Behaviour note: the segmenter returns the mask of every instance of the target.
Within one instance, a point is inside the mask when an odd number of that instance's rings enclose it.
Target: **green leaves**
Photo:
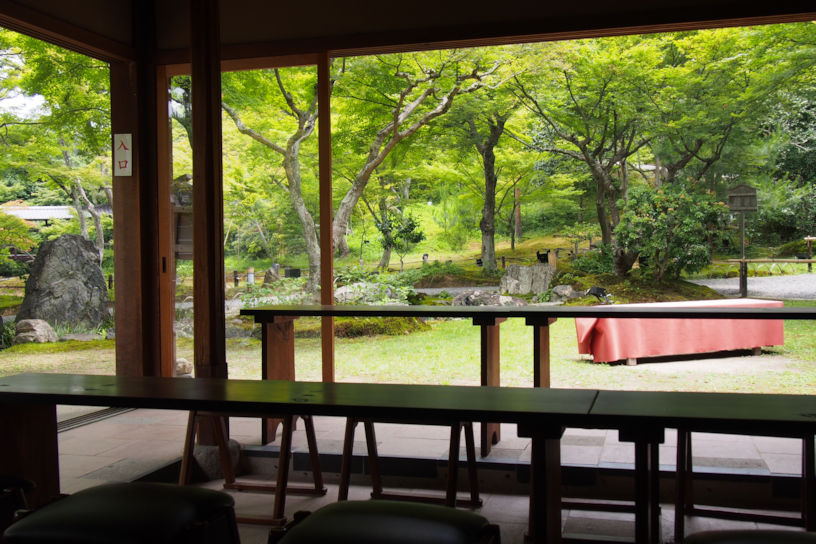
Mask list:
[[[666,274],[677,278],[682,271],[695,272],[710,263],[710,238],[721,230],[728,212],[727,207],[710,193],[692,193],[677,184],[656,189],[642,186],[632,188],[615,233],[618,246],[632,252],[636,252],[646,259],[644,264],[660,282]]]

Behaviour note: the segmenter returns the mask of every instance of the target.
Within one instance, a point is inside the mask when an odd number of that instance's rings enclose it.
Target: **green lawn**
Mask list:
[[[620,389],[816,393],[816,321],[786,321],[785,326],[785,346],[766,349],[764,358],[744,358],[745,366],[739,362],[728,365],[718,358],[710,358],[696,365],[672,362],[648,363],[632,367],[623,365],[597,364],[584,360],[577,352],[576,333],[572,319],[560,319],[551,328],[552,386],[560,387]],[[479,384],[479,330],[467,320],[435,321],[431,330],[405,336],[345,339],[336,339],[336,376],[339,381],[361,381],[402,383]],[[520,319],[512,319],[501,325],[501,380],[503,385],[528,386],[532,385],[532,330]],[[228,344],[228,357],[231,377],[259,379],[260,344],[256,341],[237,340]],[[320,340],[312,338],[297,338],[296,343],[296,369],[298,380],[320,380]],[[788,305],[816,305],[813,301]]]
[[[683,362],[649,363],[632,366],[589,363],[578,355],[575,329],[572,319],[560,319],[551,327],[552,383],[554,387],[657,390],[678,390],[793,393],[816,394],[816,321],[786,321],[785,326],[785,346],[767,349],[763,357],[728,363],[714,357],[695,364]],[[479,329],[468,320],[443,320],[433,322],[430,330],[407,335],[354,338],[337,338],[336,343],[336,376],[339,381],[357,381],[403,383],[479,384]],[[115,371],[113,341],[100,341],[95,343],[61,343],[54,345],[21,346],[0,352],[0,375],[22,372],[66,372],[111,374]],[[532,385],[532,330],[520,319],[511,319],[501,325],[501,379],[503,385],[528,386]],[[260,379],[261,346],[257,339],[229,339],[227,354],[231,378]],[[320,340],[316,338],[296,338],[297,378],[303,380],[320,380]],[[180,339],[178,355],[192,360],[192,342]],[[816,301],[804,302],[787,302],[788,306],[816,305]]]

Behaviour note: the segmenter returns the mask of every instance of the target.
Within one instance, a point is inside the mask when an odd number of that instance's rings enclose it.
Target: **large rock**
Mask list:
[[[550,302],[561,302],[582,297],[586,293],[583,291],[575,291],[571,285],[560,285],[553,287],[550,297]]]
[[[547,291],[555,274],[555,268],[547,264],[541,263],[537,263],[531,266],[513,265],[509,265],[500,281],[500,291],[511,295],[520,294],[540,294]]]
[[[527,304],[524,300],[509,296],[500,295],[499,293],[485,291],[475,290],[461,293],[452,299],[451,305],[456,306],[522,306]]]
[[[58,338],[54,330],[46,321],[38,319],[25,319],[16,321],[16,335],[13,341],[14,344],[31,343],[36,343],[57,342]]]
[[[40,246],[37,256],[31,265],[29,278],[26,283],[25,297],[17,316],[17,320],[30,319],[43,319],[53,325],[62,324],[92,328],[98,327],[110,317],[107,288],[98,260],[98,253],[93,243],[77,235],[63,235],[55,240],[43,242]]]

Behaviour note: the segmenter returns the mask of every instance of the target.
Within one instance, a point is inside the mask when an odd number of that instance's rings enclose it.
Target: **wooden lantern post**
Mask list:
[[[745,212],[754,212],[758,210],[757,202],[756,189],[746,184],[741,184],[729,189],[728,198],[728,204],[732,213],[736,212],[740,214],[740,242],[741,250],[739,280],[740,297],[747,298],[747,263],[745,255],[745,238],[744,234],[745,224]]]

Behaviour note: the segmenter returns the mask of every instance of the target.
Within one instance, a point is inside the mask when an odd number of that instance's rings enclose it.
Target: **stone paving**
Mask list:
[[[105,482],[134,480],[178,459],[181,451],[187,416],[187,412],[139,409],[63,432],[59,436],[61,482],[63,492],[70,493]],[[695,470],[702,471],[718,469],[733,473],[776,475],[780,474],[799,475],[801,470],[800,441],[791,439],[718,435],[694,433]],[[632,444],[619,443],[615,431],[568,429],[562,441],[562,463],[566,466],[575,465],[614,468],[631,467],[633,462]],[[377,424],[378,447],[381,455],[446,459],[448,445],[448,429],[444,427]],[[522,542],[528,504],[526,495],[483,492],[485,504],[480,511],[492,521],[501,524],[503,543]],[[632,515],[566,510],[563,515],[564,528],[571,533],[589,533],[616,536],[632,535],[633,528]],[[530,461],[529,440],[516,437],[514,425],[502,425],[502,440],[493,450],[488,459],[497,462]],[[321,417],[315,420],[320,453],[340,453],[344,423],[342,418]],[[257,419],[231,418],[231,437],[246,445],[260,445],[260,425]],[[289,496],[286,511],[311,510],[336,499],[336,473],[326,475],[330,493],[322,499]],[[271,512],[272,496],[253,493],[235,493],[239,510],[245,515]],[[688,532],[713,527],[747,526],[743,524],[703,518],[690,518]],[[660,450],[660,463],[667,469],[674,468],[675,436],[670,432]],[[243,543],[264,542],[268,528],[241,525]],[[353,480],[351,498],[366,498],[370,490],[365,479],[361,476]],[[663,530],[666,542],[670,542],[673,518],[671,505],[663,507]],[[366,451],[361,427],[355,438],[355,454]],[[303,449],[305,444],[301,424],[294,440],[295,449]],[[58,410],[61,419],[77,412],[76,408]],[[218,488],[218,481],[205,484]]]

